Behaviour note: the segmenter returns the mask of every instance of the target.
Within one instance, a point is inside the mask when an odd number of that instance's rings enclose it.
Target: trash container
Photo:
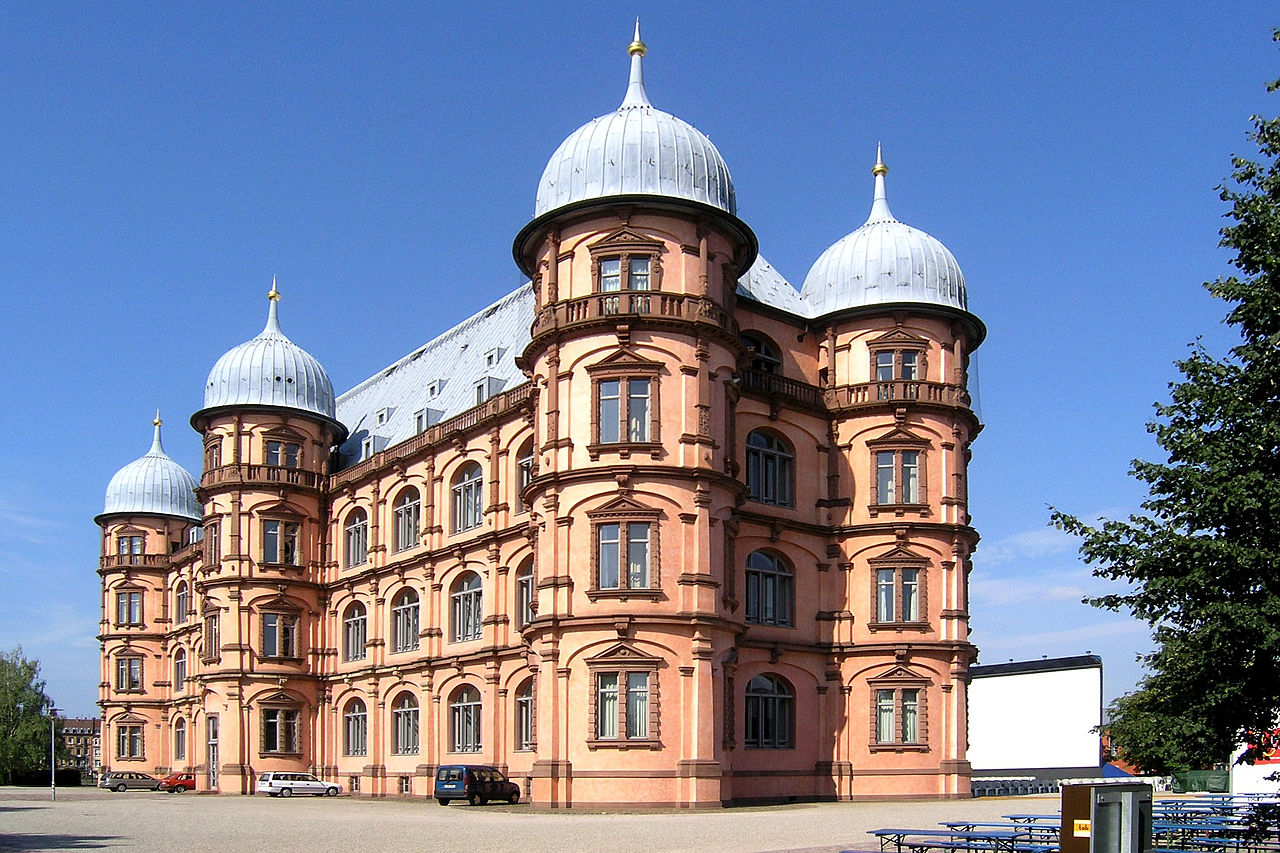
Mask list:
[[[1062,786],[1060,844],[1060,853],[1149,853],[1152,849],[1152,787],[1146,784],[1116,783],[1112,784],[1082,784]]]

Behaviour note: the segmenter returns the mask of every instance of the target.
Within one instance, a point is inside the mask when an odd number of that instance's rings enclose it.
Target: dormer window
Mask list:
[[[473,387],[474,394],[473,405],[479,405],[498,393],[501,389],[503,384],[502,380],[491,376],[485,376],[476,382]]]
[[[374,453],[374,442],[372,437],[367,437],[361,441],[361,460],[368,460]]]
[[[376,424],[380,426],[385,424],[389,418],[391,409],[385,408],[381,408],[375,412],[375,418]]]
[[[484,359],[486,368],[493,368],[498,366],[502,356],[505,351],[503,348],[494,348],[485,353]]]
[[[414,413],[414,428],[415,434],[423,433],[427,426],[427,418],[425,410],[420,410]]]
[[[437,379],[430,382],[427,387],[428,396],[432,398],[439,396],[444,386],[445,382],[443,379]]]

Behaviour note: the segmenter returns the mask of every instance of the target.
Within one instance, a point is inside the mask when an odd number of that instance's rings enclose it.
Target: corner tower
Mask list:
[[[319,682],[327,661],[321,588],[327,543],[324,488],[333,446],[345,437],[346,430],[336,419],[332,382],[316,359],[285,336],[277,320],[280,295],[272,282],[267,323],[261,334],[223,354],[209,374],[202,407],[190,421],[204,439],[204,468],[199,491],[205,517],[205,561],[194,586],[201,631],[196,643],[205,694],[200,718],[189,721],[204,746],[203,778],[210,789],[249,794],[254,776],[266,770],[306,770],[324,765],[325,695]]]
[[[534,766],[533,799],[553,805],[615,801],[637,776],[646,778],[637,799],[683,806],[719,805],[724,797],[712,662],[733,647],[734,637],[720,615],[727,527],[722,523],[743,490],[726,467],[733,443],[728,387],[741,351],[733,310],[737,278],[748,269],[758,253],[755,235],[738,217],[730,171],[710,140],[684,121],[651,105],[643,77],[644,46],[638,26],[630,48],[630,75],[622,105],[571,133],[553,154],[540,180],[534,218],[515,238],[516,263],[532,279],[536,302],[531,339],[521,362],[535,384],[535,473],[524,495],[533,509],[530,533],[535,542],[537,615],[525,632],[537,673],[538,760]]]

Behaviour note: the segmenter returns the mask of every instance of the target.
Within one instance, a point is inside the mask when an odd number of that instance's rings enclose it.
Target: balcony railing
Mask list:
[[[203,488],[224,485],[288,485],[319,490],[324,480],[323,474],[294,468],[256,464],[231,464],[205,471],[200,482]]]
[[[172,559],[171,555],[157,554],[111,554],[100,557],[100,567],[104,569],[131,567],[164,568],[169,566]]]
[[[331,488],[357,480],[376,468],[398,459],[407,458],[430,446],[438,443],[458,432],[469,430],[481,424],[504,415],[527,404],[532,395],[533,383],[526,383],[496,395],[479,405],[430,427],[421,433],[331,476],[330,481]]]
[[[810,408],[819,409],[825,408],[822,388],[774,373],[747,368],[741,371],[741,383],[740,387],[743,392],[773,398],[785,398]]]
[[[886,382],[873,382],[842,386],[824,391],[828,408],[835,409],[890,403],[895,401],[918,402],[969,408],[972,398],[963,387],[958,385],[921,381],[898,380]]]
[[[669,293],[658,291],[628,291],[624,292],[599,293],[561,301],[544,307],[535,320],[532,330],[533,338],[555,327],[561,328],[615,318],[646,317],[708,323],[719,327],[736,337],[739,327],[731,314],[709,299],[686,294]]]

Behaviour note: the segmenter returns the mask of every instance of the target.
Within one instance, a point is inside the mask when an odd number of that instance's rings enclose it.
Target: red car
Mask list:
[[[195,781],[194,774],[190,773],[174,773],[163,778],[160,783],[158,790],[164,791],[170,793],[178,793],[195,790]]]

